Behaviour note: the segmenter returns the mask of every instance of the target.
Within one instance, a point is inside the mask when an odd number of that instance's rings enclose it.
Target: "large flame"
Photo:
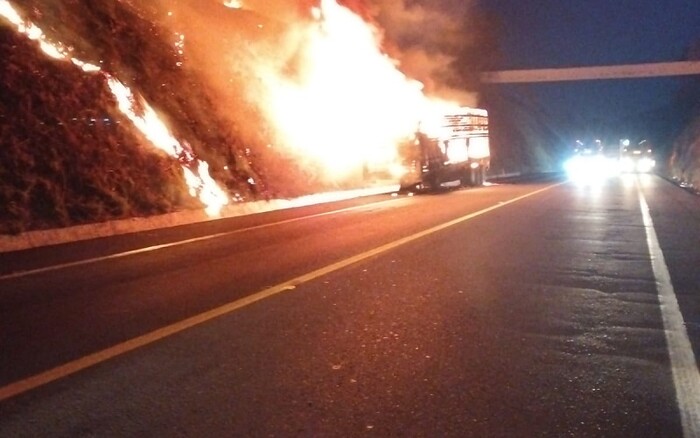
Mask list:
[[[400,170],[397,146],[415,133],[420,121],[438,114],[456,112],[459,103],[430,98],[425,95],[423,84],[406,76],[396,61],[382,50],[382,31],[348,8],[333,0],[222,0],[206,2],[184,2],[173,0],[154,0],[159,7],[152,17],[179,34],[187,34],[188,58],[183,68],[195,69],[217,93],[216,103],[258,148],[269,147],[298,159],[305,171],[326,182],[356,182],[367,164],[375,169]],[[257,110],[242,114],[240,103],[242,96]],[[260,129],[259,114],[263,115],[267,124]],[[153,14],[151,9],[142,7],[141,14]],[[286,169],[273,169],[281,174]]]
[[[143,97],[133,91],[116,78],[104,71],[98,66],[71,56],[71,50],[62,44],[49,41],[42,30],[33,23],[23,20],[21,16],[8,0],[0,0],[0,15],[16,27],[17,31],[38,42],[40,49],[49,57],[59,60],[69,61],[87,73],[99,73],[104,77],[121,111],[145,137],[156,147],[178,161],[182,167],[191,196],[198,198],[205,206],[205,211],[212,216],[218,215],[229,200],[225,193],[209,175],[208,164],[197,159],[191,149],[176,139],[154,110]],[[176,45],[181,52],[185,36],[181,36]]]
[[[318,164],[331,179],[341,180],[357,172],[367,163],[384,163],[390,165],[397,160],[397,144],[415,131],[419,121],[429,114],[446,111],[450,108],[458,108],[457,104],[429,99],[422,93],[422,84],[405,76],[397,67],[396,62],[380,51],[380,33],[356,14],[332,0],[321,0],[318,20],[307,25],[300,39],[302,46],[295,54],[297,69],[291,74],[279,69],[279,65],[260,64],[257,69],[265,85],[261,102],[264,110],[278,129],[282,142],[298,155]]]

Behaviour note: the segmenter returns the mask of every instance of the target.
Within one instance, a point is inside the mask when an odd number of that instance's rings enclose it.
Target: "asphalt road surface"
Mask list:
[[[579,185],[562,180],[542,180],[417,196],[377,196],[0,255],[0,437],[80,436],[421,437],[509,437],[526,436],[675,437],[700,435],[700,386],[696,359],[700,341],[700,199],[653,175],[626,175],[597,184]]]

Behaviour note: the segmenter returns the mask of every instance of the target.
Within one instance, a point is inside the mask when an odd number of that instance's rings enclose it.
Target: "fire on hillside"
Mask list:
[[[160,21],[173,31],[178,68],[209,70],[209,77],[231,83],[234,73],[249,79],[245,82],[246,98],[256,106],[269,125],[268,146],[281,150],[325,181],[340,182],[357,178],[368,165],[392,170],[398,167],[398,144],[414,133],[419,122],[428,115],[448,112],[458,107],[457,103],[426,97],[421,83],[406,76],[396,61],[382,50],[382,30],[359,14],[334,0],[265,1],[259,0],[218,0],[214,2],[183,2],[161,0],[148,6],[150,13],[161,15]],[[156,148],[164,152],[181,165],[191,194],[205,205],[209,214],[215,215],[230,201],[229,196],[208,173],[209,166],[190,146],[187,139],[177,138],[139,90],[139,82],[121,80],[118,72],[105,70],[99,59],[87,61],[75,56],[72,47],[61,42],[61,35],[48,35],[39,27],[22,16],[9,0],[0,0],[0,16],[11,23],[16,30],[35,42],[48,57],[73,63],[86,74],[102,76],[119,109],[137,131]],[[222,92],[220,105],[234,107],[233,97]],[[143,13],[144,6],[128,0],[115,0]],[[253,24],[250,32],[241,27],[229,26],[237,20]],[[199,14],[186,14],[200,8]],[[218,45],[224,40],[232,46]],[[159,108],[166,114],[169,108]],[[280,4],[293,7],[279,8]]]

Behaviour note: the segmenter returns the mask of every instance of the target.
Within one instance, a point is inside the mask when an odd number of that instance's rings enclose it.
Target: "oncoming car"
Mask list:
[[[643,140],[635,145],[630,144],[628,140],[623,140],[620,150],[620,167],[623,172],[638,173],[646,173],[651,172],[655,165],[652,147],[647,140]]]

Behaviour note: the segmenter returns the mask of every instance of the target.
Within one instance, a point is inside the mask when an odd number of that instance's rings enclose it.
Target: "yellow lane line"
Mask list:
[[[545,187],[466,215],[397,240],[316,270],[213,309],[153,331],[97,352],[69,362],[49,370],[0,388],[0,401],[10,398],[60,379],[67,377],[80,371],[186,330],[267,298],[293,289],[297,286],[362,261],[391,250],[416,240],[495,210],[566,183],[562,182]]]

